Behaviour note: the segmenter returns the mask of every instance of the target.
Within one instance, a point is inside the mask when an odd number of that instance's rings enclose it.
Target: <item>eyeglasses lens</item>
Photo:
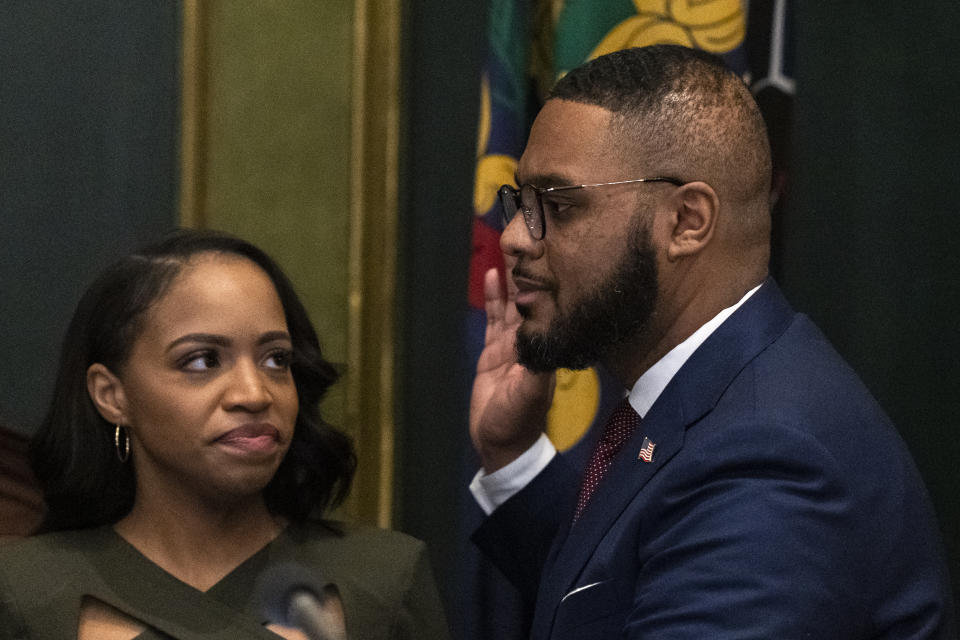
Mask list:
[[[543,213],[541,209],[541,204],[535,189],[530,185],[522,185],[520,191],[520,197],[525,221],[534,239],[542,239],[543,235]]]
[[[509,185],[503,185],[498,191],[499,200],[501,205],[504,226],[508,225],[515,215],[518,209],[518,192]]]

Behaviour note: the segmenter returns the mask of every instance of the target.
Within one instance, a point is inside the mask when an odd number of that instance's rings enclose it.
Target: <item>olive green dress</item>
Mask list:
[[[159,568],[108,527],[41,535],[0,546],[0,639],[76,640],[82,597],[94,597],[148,626],[137,640],[175,639],[180,640],[276,640],[277,636],[263,627],[268,621],[258,615],[255,594],[258,577],[271,566],[290,563],[319,572],[325,581],[337,584],[343,604],[349,640],[384,639],[447,639],[448,633],[423,543],[400,533],[327,522],[293,525],[204,593],[192,587]]]

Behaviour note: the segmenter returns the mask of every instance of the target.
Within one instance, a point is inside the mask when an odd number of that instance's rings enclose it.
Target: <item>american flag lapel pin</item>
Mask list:
[[[638,455],[638,459],[648,463],[652,462],[653,458],[653,455],[656,444],[646,437],[645,437],[642,444],[642,447]]]

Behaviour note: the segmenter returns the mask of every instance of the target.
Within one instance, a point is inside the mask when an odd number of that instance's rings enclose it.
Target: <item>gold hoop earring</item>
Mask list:
[[[121,463],[124,463],[128,460],[130,451],[130,439],[129,435],[124,428],[117,424],[115,430],[115,448],[117,456]],[[121,451],[121,432],[123,435],[123,439],[124,443]]]

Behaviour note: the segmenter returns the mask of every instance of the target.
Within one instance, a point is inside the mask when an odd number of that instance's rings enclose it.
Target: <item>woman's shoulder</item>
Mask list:
[[[300,546],[342,551],[355,550],[370,554],[380,553],[397,556],[418,556],[424,552],[425,544],[417,538],[397,531],[333,520],[318,520],[289,526],[288,537]]]
[[[422,571],[422,567],[428,564],[425,544],[414,537],[394,531],[335,521],[315,521],[291,526],[287,533],[288,549],[284,554],[302,564],[315,566],[334,581],[336,577],[371,586],[378,584],[388,589],[403,589]]]
[[[74,553],[79,549],[87,547],[93,540],[102,536],[102,532],[97,529],[61,531],[16,538],[3,539],[0,543],[0,564],[11,562],[30,562],[39,556],[61,555]]]
[[[96,580],[95,564],[90,561],[109,540],[101,530],[83,530],[59,532],[32,536],[0,544],[0,600],[4,601],[4,606],[23,611],[36,611],[42,608],[60,612],[69,610],[72,605],[74,596],[85,586]]]
[[[370,629],[369,637],[381,637],[384,626],[404,630],[403,637],[446,638],[445,624],[424,542],[400,532],[334,521],[317,521],[291,526],[288,530],[286,552],[276,560],[295,562],[297,566],[316,571],[326,581],[335,585],[342,596],[346,613],[357,629]]]
[[[55,567],[67,568],[76,561],[80,561],[89,551],[102,548],[106,540],[107,533],[103,528],[54,532],[13,539],[8,539],[0,542],[0,571],[8,575],[31,574],[56,574]],[[37,567],[44,567],[43,571],[37,571]]]

